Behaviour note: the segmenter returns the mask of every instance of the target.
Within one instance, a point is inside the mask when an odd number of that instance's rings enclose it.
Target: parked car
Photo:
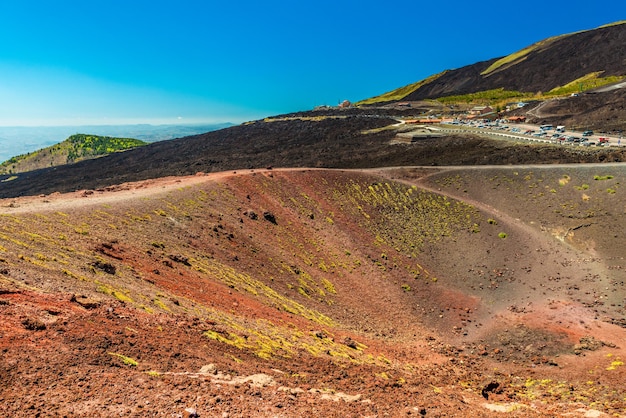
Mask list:
[[[584,131],[582,135],[583,136],[591,136],[593,135],[593,131],[589,130],[585,131]]]

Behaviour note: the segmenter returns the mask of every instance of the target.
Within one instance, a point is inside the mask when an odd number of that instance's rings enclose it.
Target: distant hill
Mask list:
[[[457,69],[444,71],[423,80],[357,103],[362,105],[386,103],[397,101],[413,101],[448,98],[461,102],[478,99],[496,100],[500,98],[504,100],[527,97],[546,98],[569,95],[573,93],[596,89],[604,85],[618,82],[626,78],[626,47],[626,20],[594,29],[548,38],[507,56],[476,63]]]
[[[232,126],[234,123],[219,123],[189,124],[162,124],[158,125],[144,124],[104,125],[87,125],[47,126],[18,126],[8,127],[0,126],[0,163],[12,157],[30,152],[56,144],[73,134],[88,132],[93,135],[139,139],[149,143],[200,134]]]
[[[137,139],[129,138],[121,138],[84,134],[76,134],[71,136],[62,142],[33,152],[13,157],[6,161],[0,164],[0,173],[5,174],[11,174],[18,173],[68,164],[105,155],[141,146],[148,144],[145,142]]]

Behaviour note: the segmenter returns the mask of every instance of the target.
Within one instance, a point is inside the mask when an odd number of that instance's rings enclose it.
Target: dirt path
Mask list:
[[[230,171],[184,176],[176,176],[132,182],[115,185],[99,190],[83,190],[67,193],[54,193],[49,195],[29,196],[0,199],[0,214],[40,212],[41,211],[58,211],[79,206],[84,207],[91,205],[108,204],[124,201],[129,199],[142,198],[210,181],[217,181],[237,175],[268,172],[273,169]],[[382,168],[349,170],[348,169],[308,168],[275,168],[273,171],[278,172],[324,170],[351,171],[356,172],[377,173],[391,180],[400,181],[413,185],[417,185],[433,192],[449,196],[458,200],[466,200],[467,196],[459,196],[430,188],[426,183],[427,175],[417,182],[410,180],[398,178],[396,171],[404,167],[384,167]],[[493,168],[502,168],[502,166],[485,166],[443,166],[437,167],[437,173],[442,171],[467,170],[483,170]],[[468,200],[469,203],[487,212],[507,217],[496,209],[477,201]],[[544,164],[535,165],[507,166],[507,168],[527,169],[543,169],[551,167]],[[626,167],[626,163],[602,163],[600,164],[587,164],[586,167],[615,167],[622,166]],[[580,164],[560,164],[559,167],[576,167]],[[433,170],[433,166],[423,168]],[[415,169],[420,167],[405,167]],[[513,219],[513,223],[519,223]]]
[[[542,113],[542,109],[549,103],[552,101],[550,100],[546,100],[539,103],[535,108],[527,110],[527,115],[532,116],[538,118],[544,118],[550,116],[557,116],[555,115],[547,115]]]
[[[165,193],[171,190],[187,187],[209,181],[216,181],[236,174],[232,172],[221,172],[201,175],[170,177],[125,183],[108,187],[101,190],[83,190],[67,193],[54,193],[49,195],[31,196],[12,198],[0,199],[0,213],[26,213],[60,211],[65,209],[115,203],[131,199],[138,199],[156,195],[160,193]]]

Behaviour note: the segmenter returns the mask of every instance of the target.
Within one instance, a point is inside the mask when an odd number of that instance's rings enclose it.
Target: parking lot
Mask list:
[[[557,130],[557,126],[534,125],[525,123],[509,123],[505,120],[487,121],[470,121],[456,120],[447,124],[450,124],[460,128],[463,127],[490,131],[494,133],[506,134],[516,138],[573,146],[623,146],[623,138],[620,136],[610,136],[606,134],[589,131],[578,131],[570,130],[565,127],[561,129]]]

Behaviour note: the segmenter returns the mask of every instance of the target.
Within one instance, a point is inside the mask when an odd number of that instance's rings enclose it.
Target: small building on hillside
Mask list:
[[[512,116],[507,118],[510,123],[523,123],[526,121],[526,117],[524,116]]]
[[[415,127],[408,131],[398,133],[395,138],[391,142],[392,144],[405,143],[413,143],[423,139],[434,138],[442,137],[443,135],[437,128],[429,126],[420,125]]]
[[[406,120],[405,123],[408,124],[438,124],[442,123],[442,119],[413,119],[411,120]]]
[[[469,110],[470,115],[476,116],[480,116],[492,113],[494,112],[492,108],[488,106],[476,106]]]

